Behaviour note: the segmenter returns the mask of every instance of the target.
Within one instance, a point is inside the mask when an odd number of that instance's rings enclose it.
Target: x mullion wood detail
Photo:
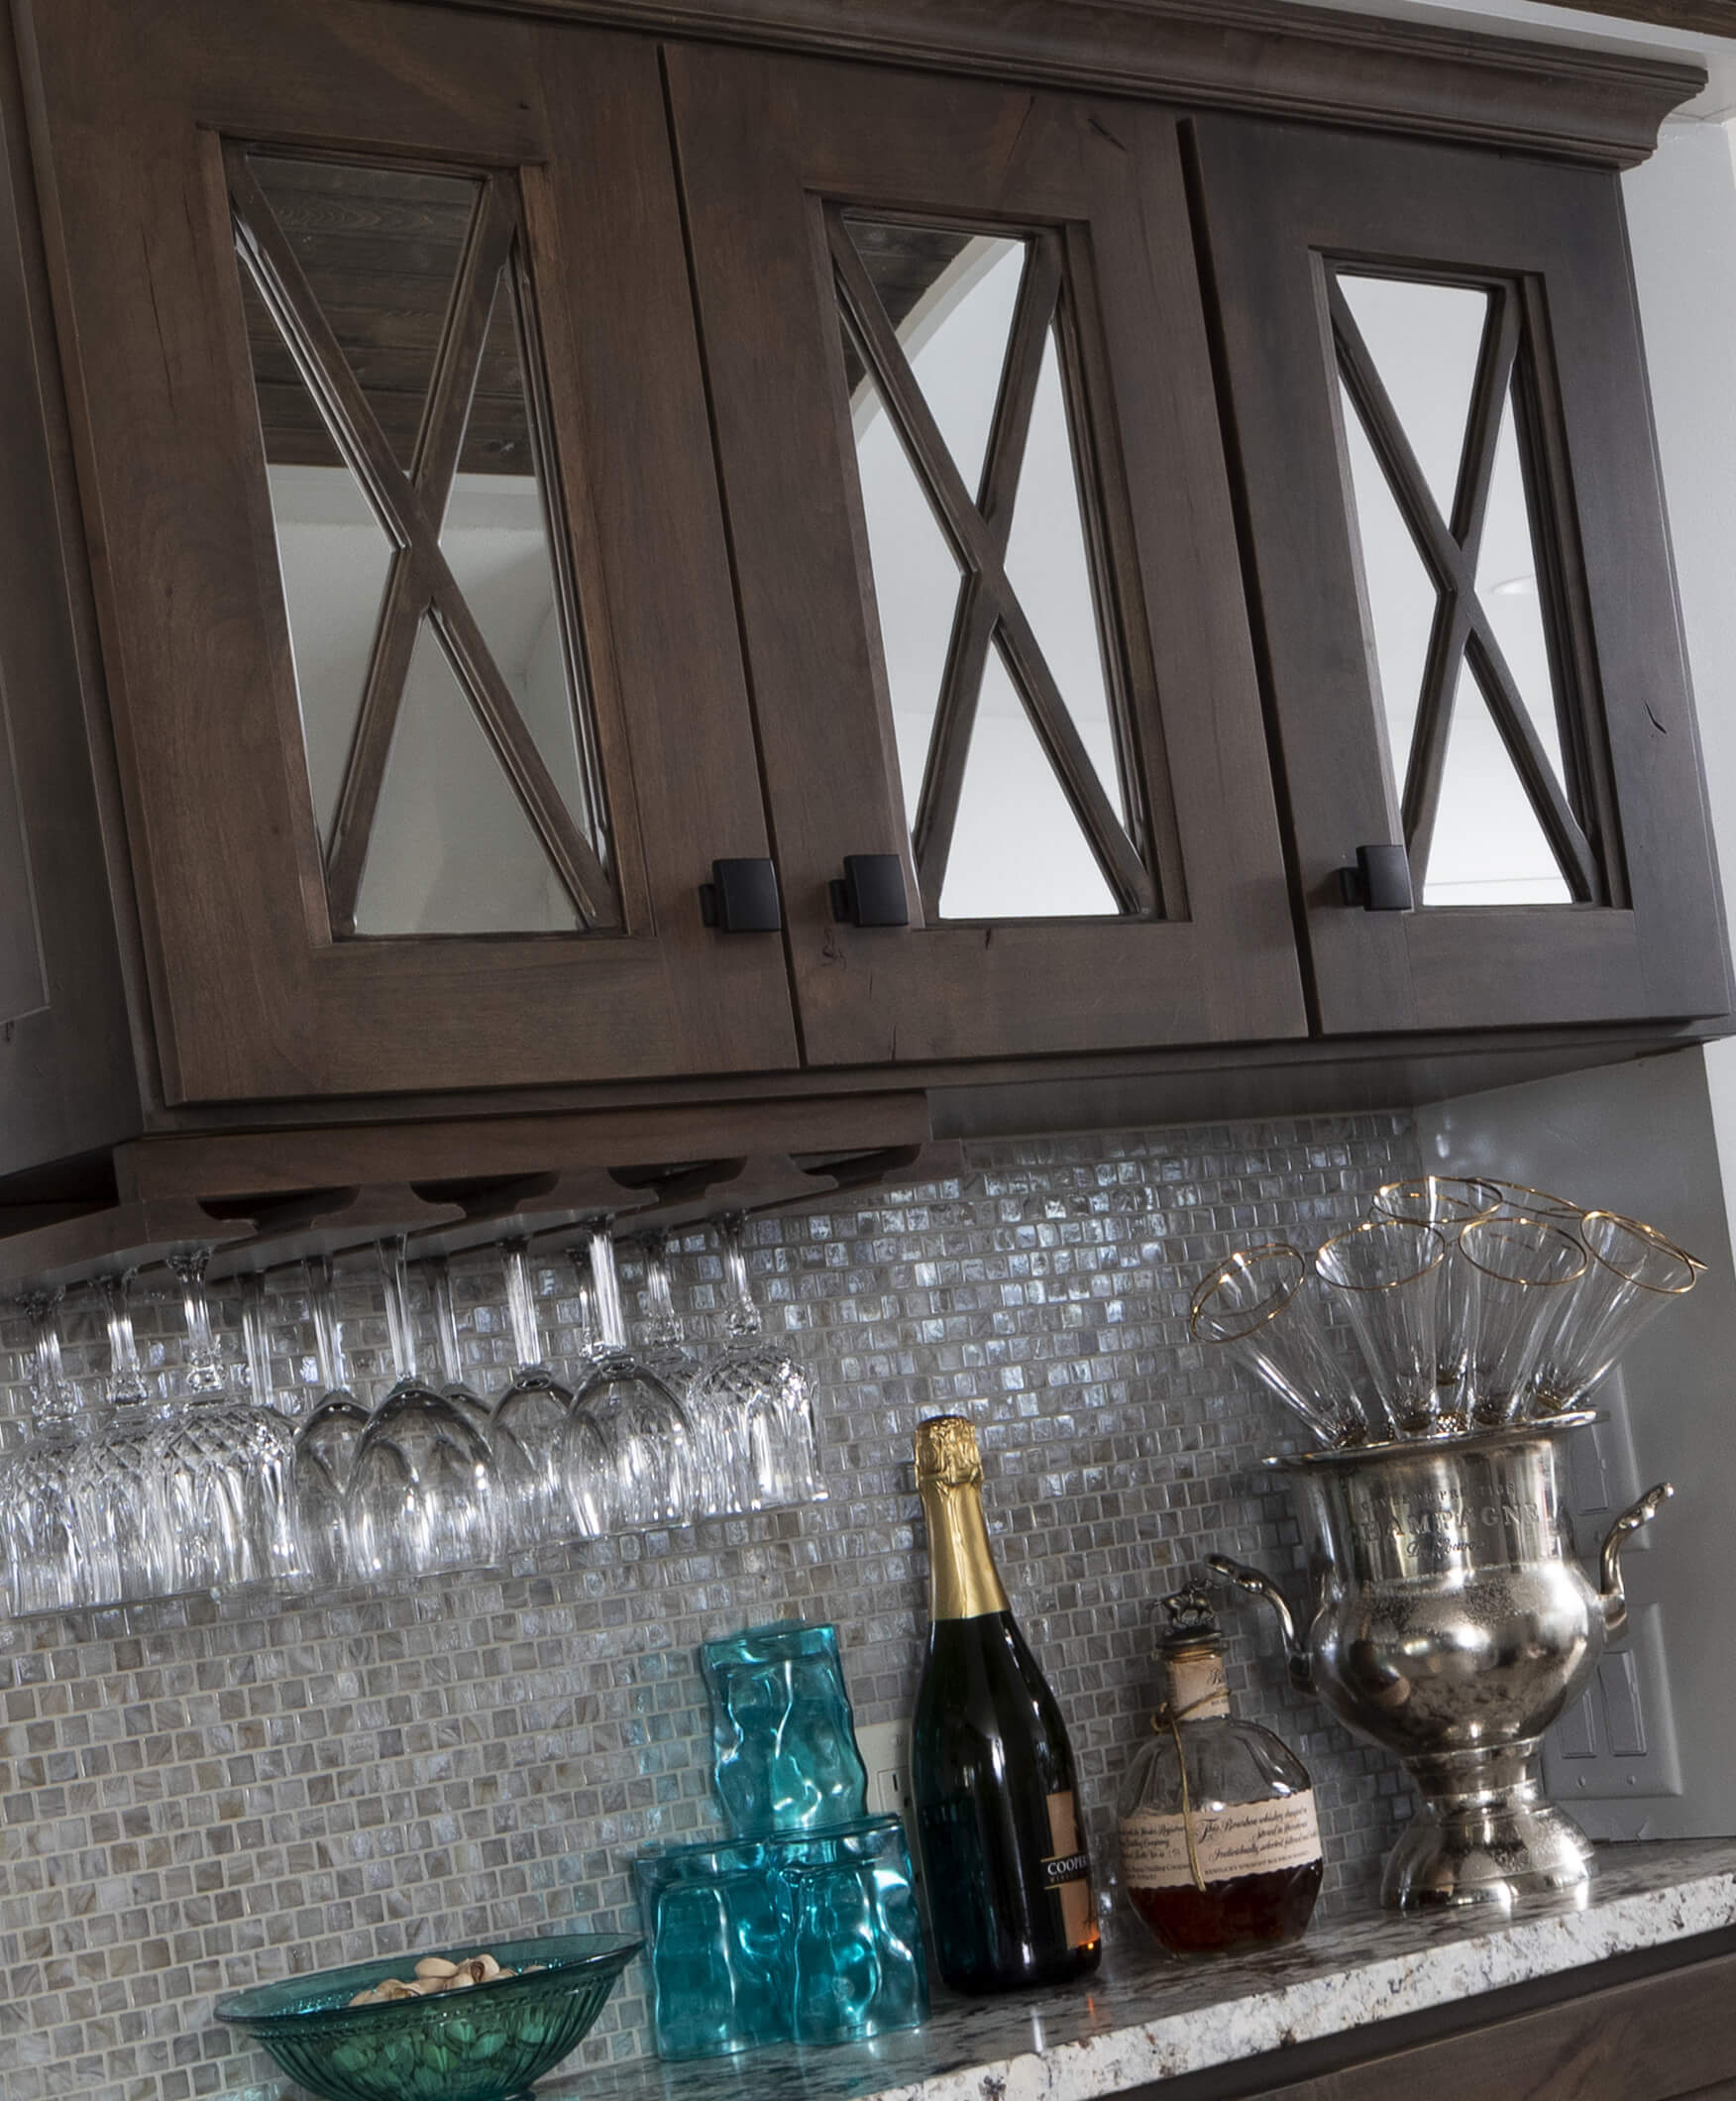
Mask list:
[[[1576,903],[1597,902],[1602,885],[1595,855],[1531,719],[1474,581],[1502,422],[1520,350],[1521,320],[1518,290],[1505,283],[1493,284],[1462,455],[1451,525],[1444,519],[1333,270],[1326,266],[1326,293],[1341,373],[1438,596],[1402,798],[1404,836],[1419,881],[1427,868],[1442,789],[1452,714],[1462,664],[1467,664]]]
[[[240,251],[344,457],[358,477],[393,546],[381,611],[326,853],[327,902],[335,932],[353,934],[364,868],[417,634],[425,614],[437,630],[475,715],[583,925],[593,930],[619,927],[619,909],[610,876],[572,817],[440,547],[440,535],[496,293],[522,237],[515,188],[507,175],[485,176],[450,304],[410,471],[403,472],[250,165],[245,147],[225,147],[225,163]]]
[[[964,572],[913,835],[913,846],[925,914],[936,917],[988,650],[997,642],[1030,719],[1122,913],[1152,916],[1157,910],[1156,887],[1109,800],[1003,564],[1046,337],[1063,288],[1059,237],[1045,230],[1033,236],[1015,312],[984,473],[981,504],[966,488],[841,215],[834,208],[826,213],[829,249],[841,301],[860,351]]]

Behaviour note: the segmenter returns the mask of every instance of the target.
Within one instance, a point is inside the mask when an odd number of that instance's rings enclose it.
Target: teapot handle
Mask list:
[[[1600,1599],[1607,1632],[1612,1638],[1620,1635],[1626,1627],[1628,1608],[1620,1562],[1621,1552],[1629,1535],[1650,1520],[1665,1501],[1676,1493],[1674,1485],[1667,1481],[1654,1486],[1614,1518],[1602,1543],[1600,1558]]]
[[[1206,1556],[1206,1567],[1221,1580],[1259,1598],[1271,1606],[1278,1620],[1286,1651],[1290,1678],[1301,1689],[1310,1690],[1312,1686],[1310,1657],[1298,1636],[1293,1616],[1283,1593],[1275,1580],[1258,1570],[1218,1554]]]

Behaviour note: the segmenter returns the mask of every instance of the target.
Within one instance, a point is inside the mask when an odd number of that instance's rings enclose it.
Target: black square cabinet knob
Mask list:
[[[1403,844],[1358,845],[1356,866],[1340,868],[1339,881],[1344,904],[1373,912],[1410,912],[1415,908],[1408,851]]]
[[[781,903],[774,864],[767,856],[713,859],[711,881],[699,887],[702,913],[705,925],[726,933],[779,932],[782,927]]]
[[[829,883],[833,920],[862,927],[908,927],[911,921],[901,859],[897,854],[846,855],[843,878]]]

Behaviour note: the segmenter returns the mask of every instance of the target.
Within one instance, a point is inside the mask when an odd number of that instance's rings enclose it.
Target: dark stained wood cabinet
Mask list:
[[[0,1177],[49,1170],[13,1196],[53,1200],[55,1163],[131,1140],[123,1182],[158,1149],[180,1195],[203,1190],[190,1147],[242,1133],[228,1193],[264,1186],[270,1140],[422,1129],[430,1178],[521,1169],[534,1135],[489,1153],[440,1136],[518,1116],[595,1117],[609,1161],[722,1156],[737,1125],[788,1151],[847,1094],[854,1142],[908,1145],[923,1089],[979,1090],[952,1128],[988,1128],[996,1089],[1035,1088],[1049,1117],[1086,1115],[1195,1113],[1238,1063],[1312,1104],[1323,1058],[1356,1065],[1348,1101],[1438,1092],[1453,1050],[1591,1059],[1727,1026],[1730,981],[1612,169],[1639,157],[1692,75],[1235,0],[1231,41],[1182,10],[893,11],[874,21],[563,2],[530,9],[408,0],[16,0],[18,78],[3,80],[18,245],[0,252],[0,374],[25,411],[0,487],[0,543],[16,542],[0,623]],[[1357,320],[1366,285],[1404,280],[1482,301],[1456,488],[1436,488],[1404,439],[1388,355]],[[1453,722],[1475,704],[1548,848],[1547,898],[1442,904]],[[1435,598],[1411,697],[1395,716],[1371,581],[1396,517]],[[1502,475],[1518,478],[1535,556],[1529,581],[1479,570],[1483,517]],[[1422,897],[1408,915],[1346,902],[1357,848],[1408,841]],[[753,929],[714,925],[714,863],[761,878]],[[1541,672],[1502,657],[1516,582],[1536,605]],[[1335,77],[1356,131],[1318,121]],[[967,358],[956,317],[974,302],[987,332]],[[1387,479],[1376,517],[1357,444]]]
[[[558,1081],[775,1068],[797,1061],[783,957],[776,936],[716,937],[702,923],[699,894],[713,858],[764,856],[766,835],[714,485],[655,46],[644,40],[445,9],[273,1],[239,11],[214,0],[140,10],[121,0],[75,0],[35,17],[29,51],[46,129],[60,309],[165,1099],[170,1103],[519,1087]],[[617,890],[593,926],[567,933],[345,939],[326,890],[342,831],[322,868],[253,378],[237,239],[240,175],[274,149],[288,166],[446,172],[459,183],[494,174],[518,220],[522,263],[535,294],[548,427],[560,474],[554,528],[570,546]],[[429,570],[442,551],[438,505],[392,453],[356,374],[374,366],[327,343],[323,376],[392,531]],[[349,259],[319,273],[328,299],[386,303],[405,278],[401,250],[367,278]],[[253,238],[298,258],[321,254],[312,236],[256,226]],[[449,335],[427,362],[463,357]],[[432,601],[450,619],[465,594]]]
[[[809,1060],[833,1065],[1286,1037],[1306,1027],[1173,117],[1162,109],[692,46],[669,54],[671,100],[773,824],[789,912],[793,978]],[[1053,739],[1057,777],[1072,765],[1130,873],[1119,911],[1037,920],[999,910],[989,882],[944,917],[948,878],[970,845],[953,826],[994,699],[986,667],[1003,657],[1032,719],[1071,728],[1067,696],[1040,643],[1006,555],[1032,473],[1032,400],[1049,341],[1071,383],[1076,471],[1089,521],[1128,825],[1089,754]],[[913,854],[885,666],[903,608],[870,558],[849,411],[875,383],[915,472],[927,481],[938,533],[952,542],[962,576]],[[1004,375],[995,370],[999,330],[978,329],[996,423],[979,487],[929,406],[864,257],[922,263],[921,237],[944,234],[1002,254],[1021,279]],[[836,927],[826,901],[843,850],[898,856],[908,864],[909,928]],[[1022,847],[1040,871],[1061,842],[1036,832]],[[1048,658],[1071,639],[1050,627]],[[1031,491],[1060,506],[1065,488]],[[1066,545],[1055,519],[1043,548]]]
[[[1712,840],[1672,578],[1617,176],[1610,171],[1214,116],[1191,127],[1203,227],[1281,763],[1309,967],[1323,1033],[1480,1028],[1716,1013],[1729,1003],[1728,963]],[[1431,905],[1425,868],[1451,816],[1453,738],[1487,719],[1498,721],[1492,787],[1553,850],[1562,901]],[[1370,523],[1415,539],[1414,575],[1425,597],[1439,592],[1425,664],[1383,664]],[[1383,373],[1345,286],[1374,296],[1363,316],[1390,327],[1395,298],[1423,293],[1425,320],[1451,329],[1470,307],[1462,394],[1444,400],[1452,366]],[[1490,577],[1479,559],[1504,430],[1530,498],[1535,577]],[[1337,875],[1364,842],[1407,842],[1421,909],[1403,914],[1347,908]],[[1356,527],[1366,487],[1347,489],[1347,427],[1360,423],[1390,467],[1391,510]],[[1545,652],[1527,696],[1497,594],[1521,592],[1536,608]],[[1428,475],[1406,433],[1406,413],[1459,469]],[[1385,732],[1415,715],[1408,759]],[[1449,893],[1475,899],[1474,876]]]

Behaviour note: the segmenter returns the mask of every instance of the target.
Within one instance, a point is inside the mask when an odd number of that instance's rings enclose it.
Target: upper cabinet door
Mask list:
[[[1212,117],[1194,127],[1201,213],[1303,905],[1320,1027],[1329,1034],[1713,1015],[1730,1005],[1724,928],[1672,577],[1616,176],[1464,151]],[[1416,911],[1369,911],[1347,899],[1339,874],[1365,844],[1406,846]]]
[[[655,47],[630,38],[432,7],[282,0],[58,0],[26,11],[25,50],[44,139],[49,226],[165,1081],[170,1101],[467,1088],[792,1065],[797,1049],[778,935],[707,931],[699,898],[714,857],[765,857],[767,845]]]
[[[1299,1035],[1305,1019],[1173,119],[1130,104],[684,45],[666,59],[723,487],[806,1054],[814,1064],[866,1063]]]

